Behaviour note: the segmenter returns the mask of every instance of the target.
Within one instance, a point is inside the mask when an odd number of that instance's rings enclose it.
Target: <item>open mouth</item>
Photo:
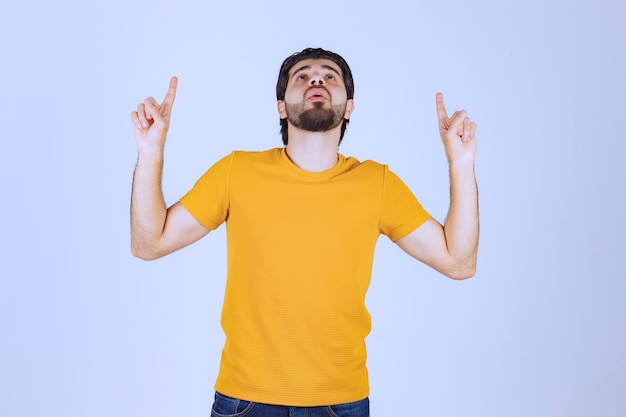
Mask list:
[[[317,87],[309,89],[306,96],[308,100],[316,101],[319,100],[324,100],[328,99],[328,93],[325,89]]]

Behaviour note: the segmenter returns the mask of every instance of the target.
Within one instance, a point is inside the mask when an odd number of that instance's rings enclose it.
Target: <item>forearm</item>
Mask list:
[[[152,257],[151,253],[158,243],[163,234],[167,211],[161,188],[161,182],[163,163],[163,150],[150,152],[140,152],[134,174],[131,199],[131,250],[134,256],[146,259]]]
[[[444,226],[444,230],[449,256],[463,273],[460,275],[467,275],[471,276],[475,273],[478,244],[479,229],[478,194],[473,161],[463,162],[450,162],[450,208]]]

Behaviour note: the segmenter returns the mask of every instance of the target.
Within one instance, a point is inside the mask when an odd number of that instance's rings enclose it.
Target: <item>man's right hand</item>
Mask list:
[[[165,141],[171,118],[172,109],[176,95],[176,91],[178,79],[172,76],[167,93],[161,104],[158,104],[154,98],[150,97],[138,105],[137,110],[131,113],[131,118],[135,127],[134,133],[137,147],[139,152],[146,151],[162,151],[164,147]]]

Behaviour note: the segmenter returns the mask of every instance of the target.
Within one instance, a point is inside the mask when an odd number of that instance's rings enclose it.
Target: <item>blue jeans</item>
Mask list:
[[[216,417],[325,417],[369,417],[369,400],[368,398],[355,402],[328,406],[308,407],[294,407],[264,404],[241,400],[226,396],[226,395],[216,392],[211,416]]]

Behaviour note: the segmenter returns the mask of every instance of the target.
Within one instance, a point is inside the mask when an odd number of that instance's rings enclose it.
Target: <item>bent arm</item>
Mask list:
[[[478,196],[474,167],[476,148],[475,138],[476,126],[467,116],[465,111],[456,112],[449,118],[445,109],[442,93],[437,93],[436,102],[440,133],[449,163],[450,173],[450,206],[444,227],[432,218],[410,234],[396,242],[406,252],[449,277],[455,279],[464,279],[474,276],[476,269],[479,229]]]
[[[476,271],[479,229],[478,196],[473,164],[450,164],[450,207],[444,226],[435,220],[430,219],[407,236],[396,241],[399,247],[412,256],[452,279],[464,279],[472,277]]]
[[[160,105],[151,97],[138,105],[137,110],[131,113],[131,118],[135,127],[135,139],[139,155],[133,179],[131,202],[131,251],[134,256],[147,260],[155,259],[188,245],[206,235],[209,231],[198,222],[179,202],[167,209],[163,198],[161,188],[164,148],[177,86],[177,78],[172,76],[168,91],[163,101]]]
[[[161,189],[161,179],[163,163],[162,153],[149,156],[140,154],[134,174],[131,201],[131,251],[134,256],[146,260],[153,260],[173,252],[198,240],[209,233],[209,229],[201,225],[187,210],[183,205],[178,202],[166,209]]]

